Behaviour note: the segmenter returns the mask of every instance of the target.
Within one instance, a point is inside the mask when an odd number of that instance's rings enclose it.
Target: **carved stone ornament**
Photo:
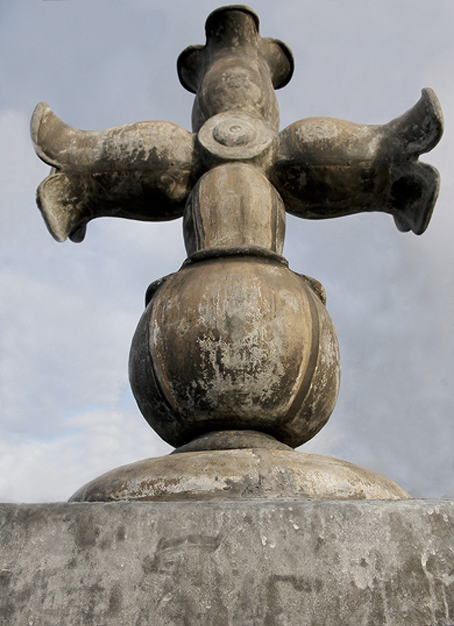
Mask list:
[[[293,74],[293,57],[287,46],[278,40],[260,37],[258,16],[246,6],[229,6],[214,11],[206,21],[206,45],[188,47],[178,58],[178,75],[184,87],[195,94],[191,133],[169,122],[148,121],[97,132],[78,131],[64,124],[43,102],[36,107],[31,126],[36,152],[53,169],[38,189],[37,202],[50,232],[59,241],[83,241],[88,221],[96,217],[109,216],[158,221],[182,217],[187,258],[180,270],[149,285],[146,306],[131,345],[130,380],[137,403],[146,420],[164,440],[177,447],[175,454],[122,467],[93,481],[74,495],[72,500],[162,499],[215,499],[300,497],[359,498],[405,498],[409,495],[390,480],[341,461],[297,453],[292,450],[314,436],[328,420],[338,397],[340,371],[336,331],[325,307],[325,291],[318,281],[291,271],[282,255],[286,212],[309,219],[331,218],[370,210],[392,214],[399,230],[422,234],[429,222],[439,189],[439,172],[417,158],[437,145],[442,133],[442,113],[434,91],[425,88],[414,108],[384,126],[359,125],[331,118],[311,118],[298,121],[279,132],[279,114],[275,90],[286,85]]]

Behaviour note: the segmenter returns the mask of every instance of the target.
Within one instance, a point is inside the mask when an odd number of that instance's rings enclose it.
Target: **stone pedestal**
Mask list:
[[[220,626],[451,626],[454,622],[454,500],[360,501],[275,501],[262,502],[84,503],[0,506],[0,625],[5,626],[167,626],[175,625]]]

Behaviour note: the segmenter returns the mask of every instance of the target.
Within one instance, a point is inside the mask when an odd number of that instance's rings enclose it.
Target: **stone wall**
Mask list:
[[[6,626],[230,626],[454,626],[454,500],[364,501],[311,501],[263,501],[211,503],[191,502],[167,503],[88,503],[24,505],[0,505],[0,624]]]

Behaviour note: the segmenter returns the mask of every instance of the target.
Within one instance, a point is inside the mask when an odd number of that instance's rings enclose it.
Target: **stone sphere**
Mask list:
[[[337,399],[340,373],[338,346],[334,326],[323,304],[304,278],[275,259],[234,255],[204,260],[187,265],[164,281],[155,291],[139,323],[132,342],[130,358],[130,378],[132,389],[142,414],[158,434],[171,445],[181,446],[200,434],[217,430],[244,429],[262,431],[293,447],[300,445],[315,435],[329,418]]]

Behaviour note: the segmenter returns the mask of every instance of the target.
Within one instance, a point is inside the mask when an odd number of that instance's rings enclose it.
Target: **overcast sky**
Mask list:
[[[185,257],[180,222],[150,224],[103,218],[90,223],[84,243],[56,243],[49,234],[34,202],[35,189],[50,170],[34,154],[27,127],[35,105],[43,99],[69,125],[92,131],[143,120],[168,120],[189,129],[193,96],[180,87],[175,68],[178,55],[187,45],[203,43],[205,17],[220,4],[211,0],[0,0],[0,502],[64,501],[85,482],[114,467],[171,451],[142,419],[128,386],[127,371],[129,344],[142,311],[144,293],[150,281],[178,269]],[[288,219],[285,253],[293,270],[318,278],[327,290],[329,311],[338,332],[343,378],[337,407],[325,428],[300,450],[344,459],[386,475],[418,497],[454,496],[454,289],[454,3],[450,0],[259,0],[251,5],[260,16],[262,35],[283,39],[293,50],[296,68],[291,84],[278,92],[282,128],[296,120],[320,114],[356,122],[382,124],[400,115],[419,100],[421,87],[434,87],[444,110],[446,129],[442,143],[424,158],[441,172],[441,192],[430,227],[422,237],[398,232],[390,215],[368,214],[321,222]]]

